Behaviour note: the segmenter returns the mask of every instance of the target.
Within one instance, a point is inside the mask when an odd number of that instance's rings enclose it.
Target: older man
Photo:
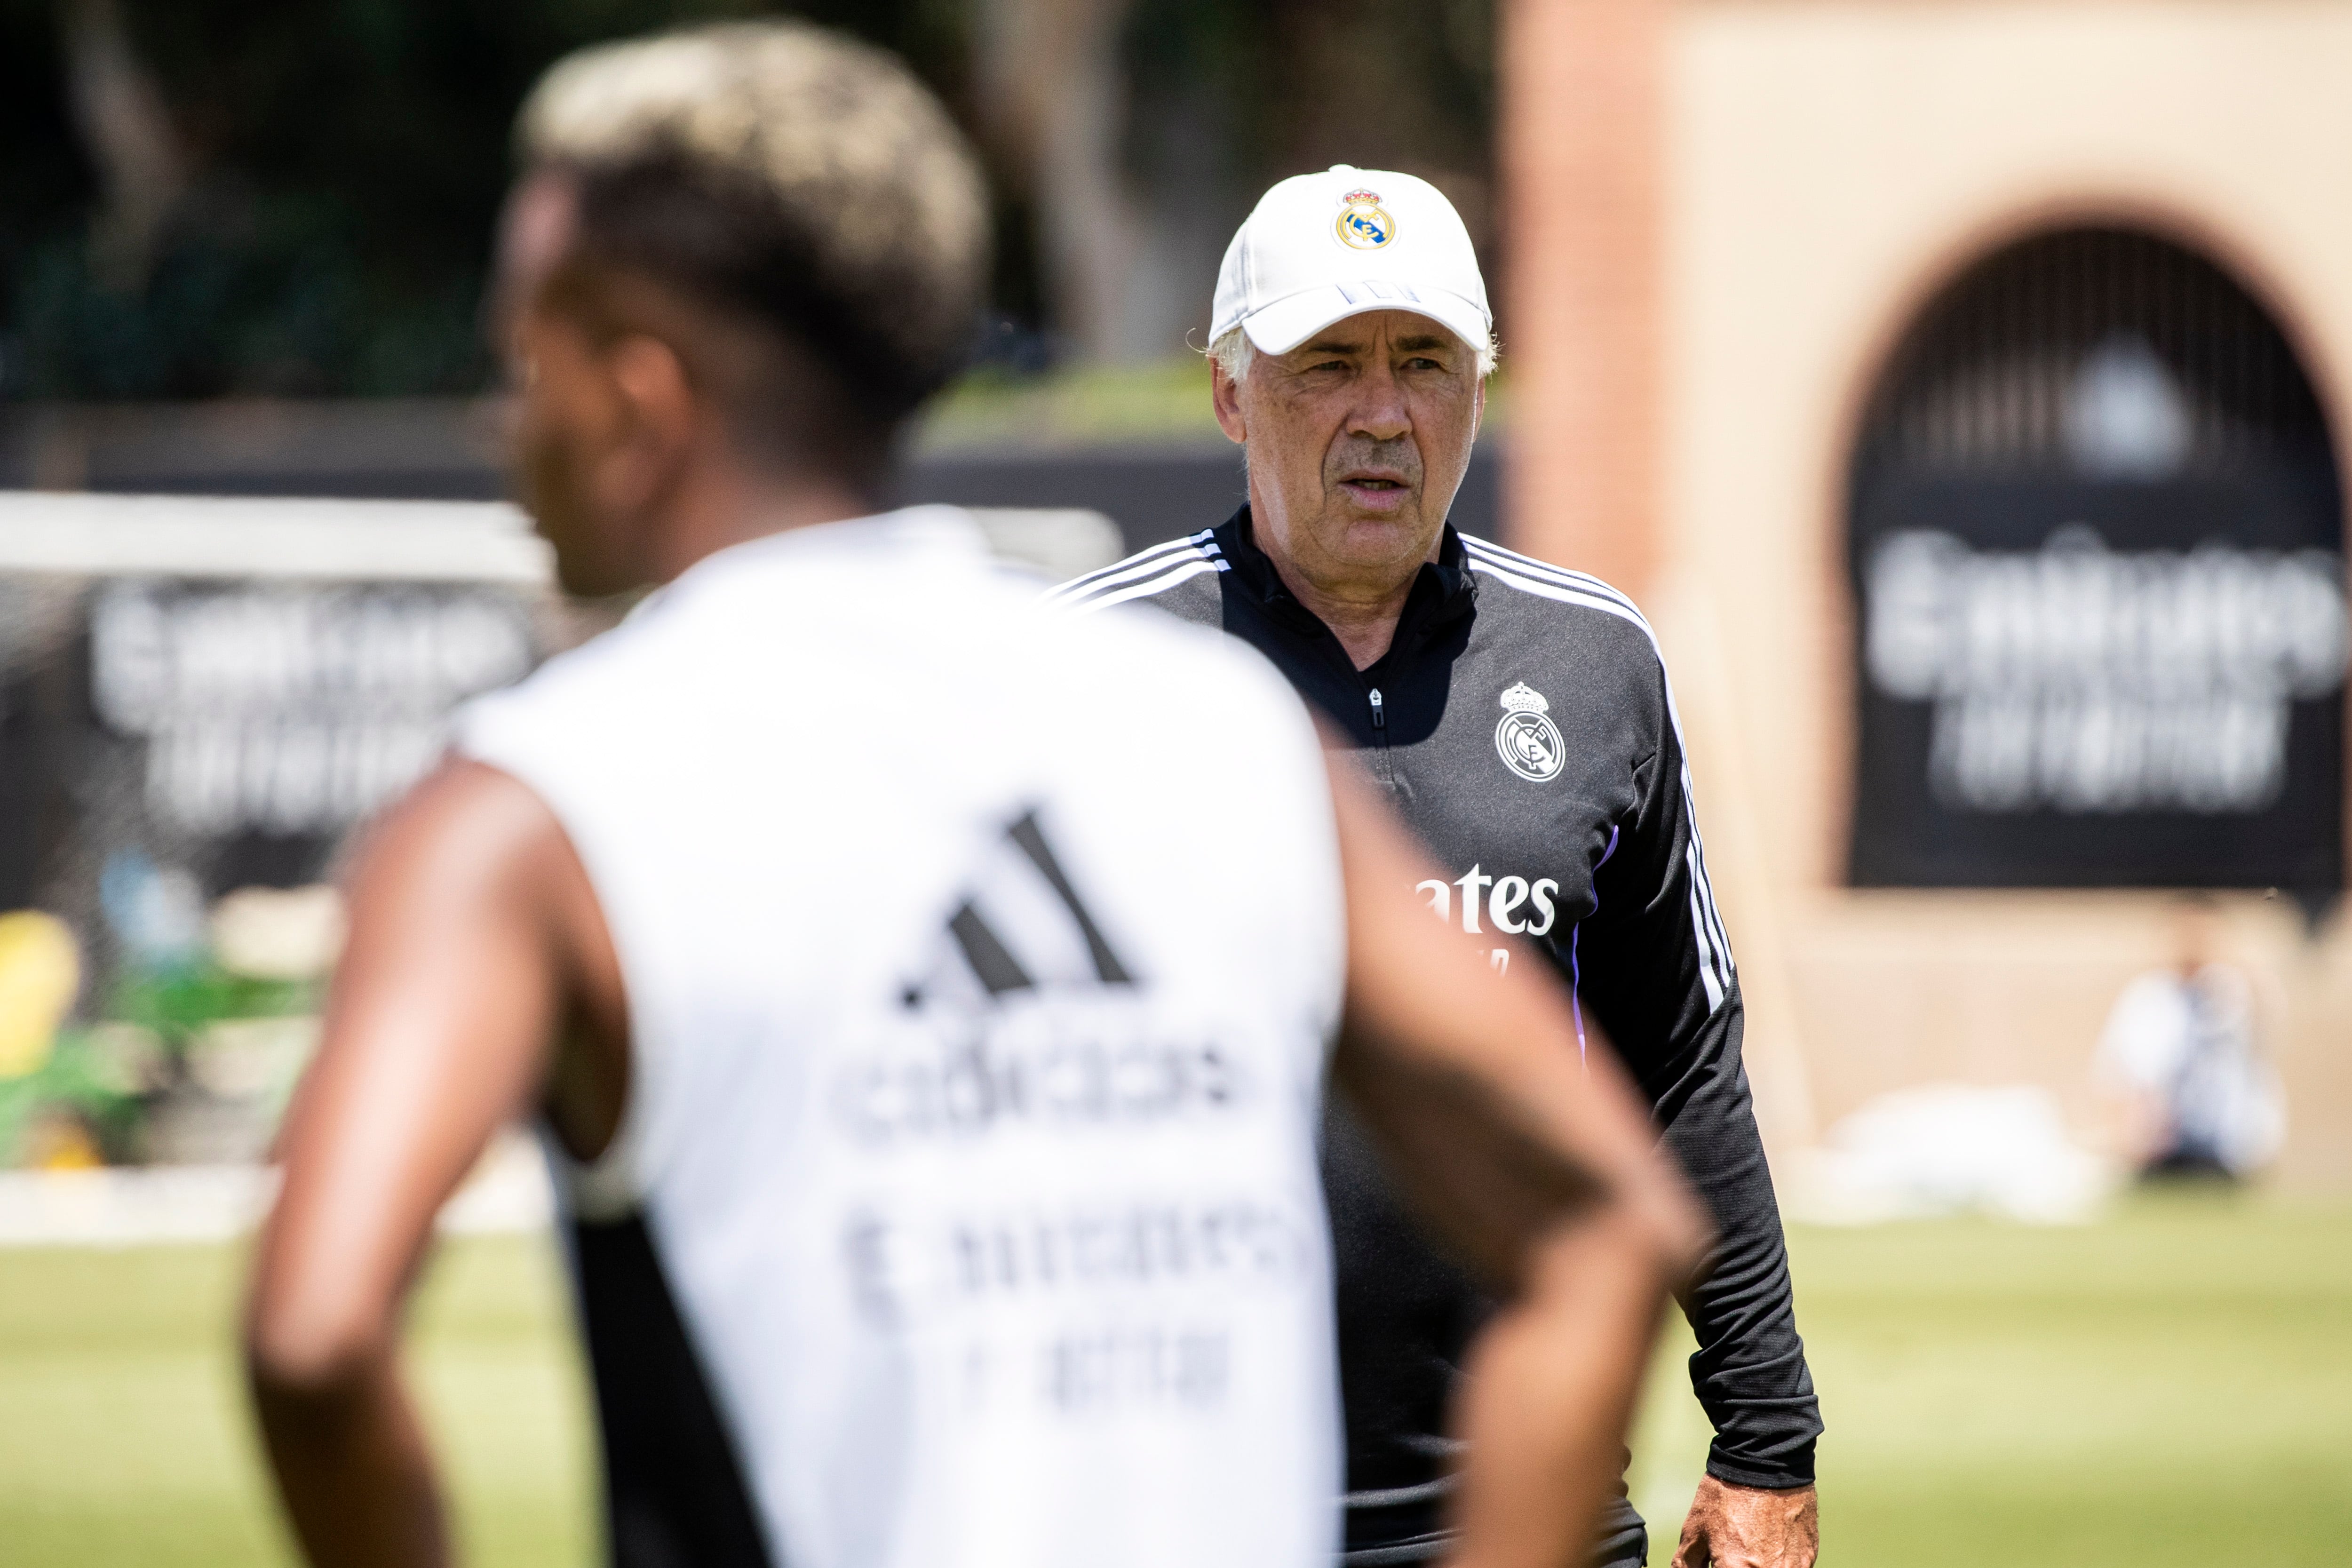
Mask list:
[[[1495,351],[1485,289],[1466,232],[1443,195],[1415,177],[1342,166],[1276,184],[1232,241],[1217,287],[1212,349],[1215,416],[1246,454],[1249,504],[1220,526],[1139,554],[1057,591],[1074,607],[1145,602],[1241,636],[1268,656],[1339,730],[1454,876],[1411,889],[1462,931],[1529,940],[1559,969],[1643,1087],[1667,1142],[1710,1204],[1721,1235],[1711,1278],[1683,1301],[1699,1342],[1691,1376],[1717,1435],[1674,1563],[1806,1568],[1817,1553],[1812,1454],[1821,1422],[1794,1319],[1780,1226],[1741,1065],[1738,982],[1709,887],[1670,689],[1652,632],[1630,601],[1600,581],[1462,536],[1444,522],[1476,437]],[[1349,1562],[1365,1564],[1424,1561],[1446,1549],[1447,1454],[1444,1406],[1485,1303],[1467,1279],[1422,1242],[1343,1111],[1328,1125],[1324,1172],[1334,1222],[1349,1449]],[[1643,1521],[1622,1497],[1599,1561],[1639,1564],[1647,1554]]]

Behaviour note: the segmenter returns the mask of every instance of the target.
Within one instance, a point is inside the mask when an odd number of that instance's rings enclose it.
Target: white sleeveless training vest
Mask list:
[[[634,1076],[617,1152],[595,1176],[639,1210],[777,1568],[1320,1568],[1334,1553],[1339,1473],[1327,1233],[1314,1157],[1325,1051],[1339,1010],[1344,944],[1333,826],[1318,736],[1282,679],[1238,643],[1149,614],[1066,618],[1035,607],[1037,582],[991,563],[969,518],[944,508],[795,531],[728,550],[694,567],[618,628],[463,713],[457,748],[529,784],[559,817],[589,872],[617,948],[630,1004]]]

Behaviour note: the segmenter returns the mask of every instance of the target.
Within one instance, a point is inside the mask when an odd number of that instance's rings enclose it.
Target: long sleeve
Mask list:
[[[1682,1302],[1700,1346],[1689,1363],[1695,1391],[1717,1431],[1707,1471],[1724,1482],[1775,1489],[1810,1484],[1822,1421],[1796,1321],[1783,1234],[1741,1059],[1743,1011],[1728,946],[1707,882],[1684,758],[1660,670],[1654,749],[1635,773],[1637,807],[1594,878],[1598,906],[1571,937],[1570,962],[1583,1003],[1617,1047],[1653,1106],[1665,1142],[1712,1212],[1719,1235],[1710,1273]]]

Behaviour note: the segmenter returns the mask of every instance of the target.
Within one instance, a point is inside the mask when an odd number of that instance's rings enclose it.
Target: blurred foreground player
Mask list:
[[[1737,974],[1709,887],[1681,737],[1658,648],[1633,604],[1608,585],[1461,535],[1445,518],[1469,463],[1495,353],[1486,289],[1467,232],[1442,192],[1408,174],[1341,166],[1275,184],[1231,242],[1214,294],[1211,352],[1215,416],[1247,455],[1248,503],[1223,523],[1069,584],[1056,598],[1079,609],[1145,603],[1246,639],[1313,701],[1446,869],[1412,889],[1440,920],[1481,941],[1521,938],[1574,988],[1649,1100],[1666,1145],[1709,1205],[1720,1237],[1706,1282],[1682,1300],[1698,1342],[1691,1380],[1717,1435],[1674,1559],[1675,1568],[1810,1568],[1818,1548],[1812,1461],[1820,1416],[1796,1327],[1781,1228],[1741,1062],[1742,1007]],[[1349,1439],[1348,1564],[1423,1563],[1446,1553],[1447,1404],[1486,1305],[1476,1285],[1422,1240],[1345,1109],[1335,1106],[1323,1155],[1336,1243],[1341,1375]],[[1621,1498],[1595,1561],[1617,1568],[1647,1562],[1645,1523]],[[1521,460],[1544,461],[1523,433]]]
[[[1511,1300],[1477,1348],[1460,1561],[1496,1568],[1570,1562],[1596,1521],[1663,1292],[1693,1267],[1703,1237],[1618,1078],[1576,1071],[1566,998],[1530,965],[1498,987],[1481,957],[1392,895],[1425,870],[1387,819],[1330,777],[1306,710],[1254,654],[1173,623],[1047,618],[951,510],[870,515],[892,428],[951,372],[977,303],[985,231],[978,180],[938,107],[887,58],[803,26],[723,28],[588,53],[557,68],[524,112],[527,175],[511,207],[501,274],[530,501],[574,591],[667,584],[628,624],[463,715],[454,757],[378,826],[355,876],[353,929],[320,1051],[284,1133],[285,1185],[259,1247],[247,1332],[255,1400],[295,1531],[317,1563],[436,1563],[450,1552],[436,1476],[399,1369],[396,1327],[436,1211],[502,1121],[537,1112],[568,1155],[574,1258],[604,1436],[610,1552],[622,1564],[1323,1568],[1336,1546],[1337,1436],[1328,1251],[1313,1151],[1326,1062],[1435,1217]]]

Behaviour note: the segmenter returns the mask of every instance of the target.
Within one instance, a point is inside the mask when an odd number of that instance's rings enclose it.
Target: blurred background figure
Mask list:
[[[2100,1037],[2095,1071],[2114,1113],[2120,1154],[2147,1177],[2214,1177],[2234,1181],[2253,1174],[2274,1158],[2285,1135],[2285,1107],[2280,1079],[2259,1046],[2260,1009],[2247,972],[2226,961],[2224,931],[2215,910],[2205,900],[2185,900],[2174,917],[2172,963],[2133,979],[2117,998]]]

